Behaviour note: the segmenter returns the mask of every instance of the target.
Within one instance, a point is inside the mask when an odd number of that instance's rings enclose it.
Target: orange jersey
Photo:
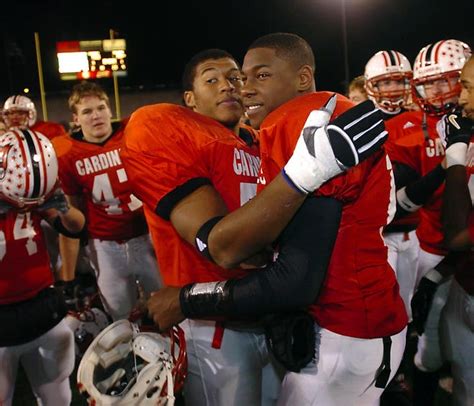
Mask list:
[[[42,219],[39,214],[33,211],[24,213],[20,213],[15,210],[11,210],[5,214],[0,214],[0,305],[19,302],[32,298],[43,289],[52,284],[53,280],[52,272],[50,268],[50,261],[40,223]]]
[[[124,123],[114,126],[114,132],[103,144],[92,143],[66,135],[52,139],[58,157],[61,186],[67,195],[82,196],[85,204],[85,213],[89,237],[105,240],[124,241],[142,235],[148,232],[141,201],[133,195],[126,171],[119,153],[124,135]]]
[[[415,171],[421,177],[425,175],[441,163],[445,155],[445,149],[443,143],[437,132],[436,125],[439,120],[432,117],[428,123],[427,132],[419,130],[408,135],[397,139],[389,145],[388,153],[392,161],[400,163],[408,166]],[[419,239],[421,248],[426,251],[438,255],[445,255],[446,251],[443,246],[443,236],[441,222],[441,216],[442,196],[444,189],[444,183],[436,191],[419,211],[419,224],[417,228],[417,235]]]
[[[394,273],[387,261],[387,249],[382,239],[381,231],[395,211],[391,165],[384,152],[379,152],[361,164],[325,183],[315,194],[319,196],[333,197],[344,202],[340,225],[324,284],[317,300],[309,309],[319,325],[339,334],[352,337],[365,338],[381,337],[398,333],[407,325],[407,317]],[[260,134],[262,164],[259,182],[267,183],[277,175],[290,157],[307,117],[312,110],[321,108],[332,94],[328,92],[319,92],[297,98],[285,104],[270,114],[262,124]],[[343,96],[338,96],[334,118],[354,105]]]
[[[67,132],[61,124],[53,122],[49,122],[38,120],[30,129],[34,131],[37,131],[43,134],[51,140],[56,137],[67,134]]]
[[[195,248],[180,237],[169,220],[169,216],[175,204],[202,185],[211,184],[224,200],[229,211],[235,210],[255,195],[259,164],[258,149],[253,142],[252,135],[246,142],[216,121],[180,106],[169,104],[158,104],[138,109],[132,116],[126,130],[125,142],[121,154],[135,194],[144,202],[145,210],[164,283],[171,286],[181,286],[195,282],[207,282],[245,276],[245,271],[239,269],[227,270],[205,259]]]

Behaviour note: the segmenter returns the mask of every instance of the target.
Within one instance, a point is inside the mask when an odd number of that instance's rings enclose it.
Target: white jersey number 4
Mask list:
[[[92,198],[94,203],[104,206],[108,215],[119,215],[123,213],[123,209],[121,207],[122,202],[114,194],[108,173],[103,173],[94,177],[94,180],[92,192]],[[130,211],[136,210],[142,206],[142,202],[131,193],[129,196],[129,201],[127,205]],[[116,170],[116,173],[119,183],[125,183],[128,179],[124,168]]]
[[[30,212],[24,213],[18,213],[16,217],[13,230],[13,234],[14,240],[26,239],[25,245],[28,255],[32,255],[37,253],[37,244],[33,239],[36,235],[32,222]],[[0,231],[0,262],[5,257],[6,253],[6,240],[4,231]]]

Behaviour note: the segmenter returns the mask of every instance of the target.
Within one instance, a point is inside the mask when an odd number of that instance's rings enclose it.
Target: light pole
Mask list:
[[[349,66],[348,55],[347,32],[346,13],[346,0],[341,0],[341,18],[342,26],[343,46],[344,68],[344,86],[346,91],[349,84],[350,78]]]

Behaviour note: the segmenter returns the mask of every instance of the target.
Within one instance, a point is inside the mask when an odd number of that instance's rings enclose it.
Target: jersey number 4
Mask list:
[[[37,244],[33,239],[36,235],[31,218],[31,214],[29,212],[22,214],[23,213],[18,213],[14,222],[13,235],[14,240],[26,239],[25,245],[28,255],[32,255],[37,253]],[[6,253],[6,243],[5,232],[0,229],[0,261],[5,257]]]
[[[123,213],[121,205],[126,202],[122,202],[119,198],[115,196],[108,173],[103,173],[94,177],[92,193],[93,203],[105,206],[105,211],[110,215],[119,215]],[[134,211],[142,206],[142,202],[131,193],[129,196],[129,201],[127,205],[130,211]],[[116,171],[117,178],[119,183],[125,183],[128,179],[125,170],[122,168]]]

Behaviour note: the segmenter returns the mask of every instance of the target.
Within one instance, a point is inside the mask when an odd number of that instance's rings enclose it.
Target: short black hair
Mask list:
[[[313,51],[311,47],[306,40],[296,34],[281,32],[277,32],[275,33],[271,33],[258,38],[248,47],[248,50],[259,48],[267,48],[274,49],[277,56],[283,59],[294,63],[296,67],[300,67],[304,65],[309,65],[315,71],[315,59]]]
[[[211,60],[215,60],[219,59],[228,58],[233,60],[237,63],[234,57],[228,52],[221,49],[214,48],[210,49],[207,49],[199,52],[192,57],[185,66],[182,77],[182,92],[193,90],[193,85],[196,74],[196,67],[204,61]]]

